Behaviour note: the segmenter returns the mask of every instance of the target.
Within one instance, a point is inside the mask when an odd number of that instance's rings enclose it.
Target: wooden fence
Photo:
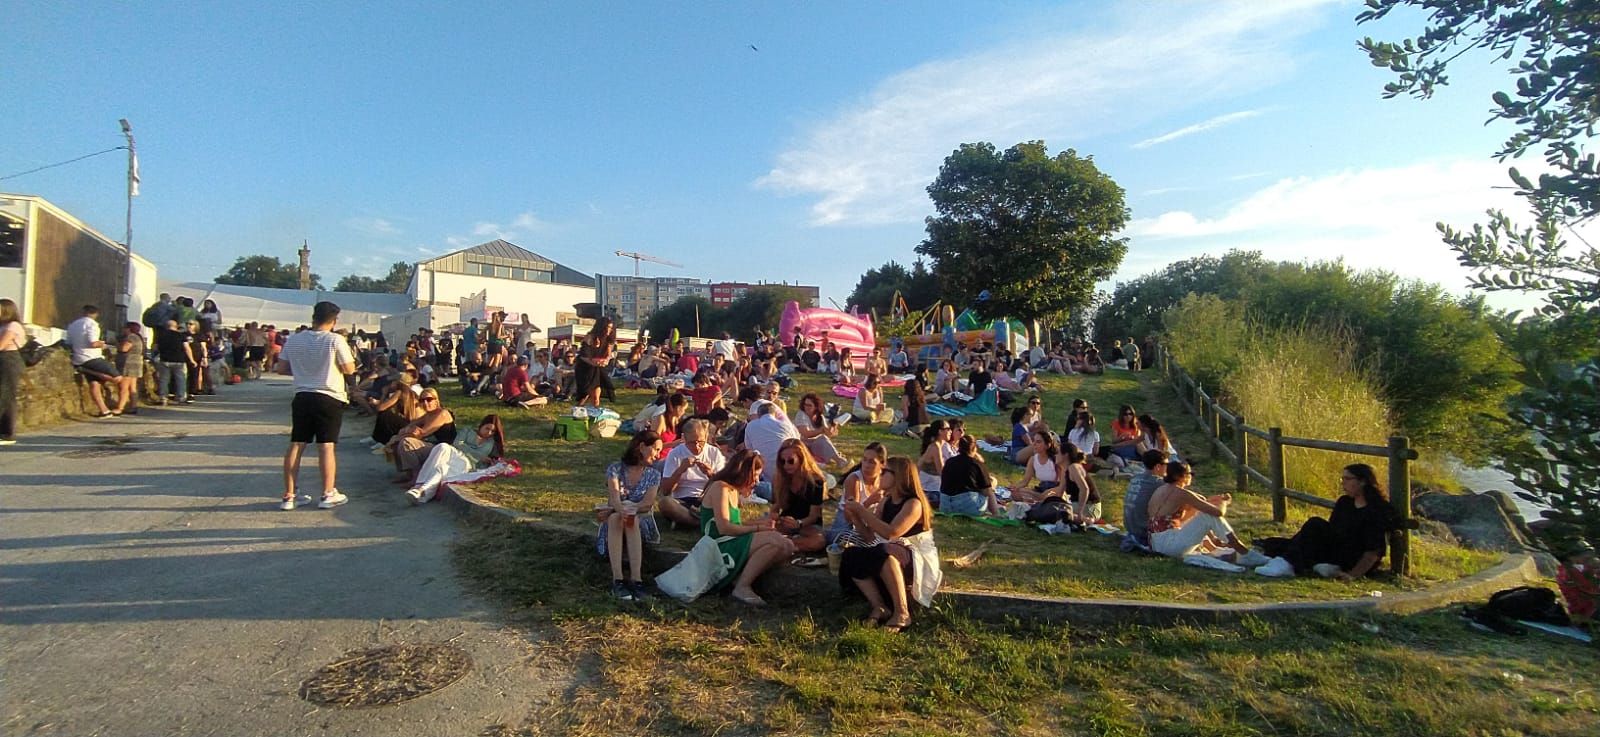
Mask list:
[[[1156,365],[1205,435],[1215,456],[1229,463],[1235,471],[1235,489],[1245,492],[1251,479],[1262,485],[1271,493],[1274,520],[1281,523],[1286,520],[1286,505],[1290,499],[1330,509],[1335,505],[1333,500],[1286,486],[1283,448],[1287,446],[1386,458],[1387,464],[1387,486],[1392,504],[1400,518],[1399,529],[1390,535],[1391,570],[1397,574],[1410,575],[1409,530],[1417,528],[1411,512],[1410,462],[1419,457],[1406,436],[1391,435],[1385,446],[1286,436],[1279,427],[1260,428],[1249,425],[1244,417],[1223,407],[1204,391],[1203,387],[1171,357],[1164,347],[1157,345]],[[1252,467],[1247,438],[1253,436],[1265,442],[1267,454],[1265,471]]]

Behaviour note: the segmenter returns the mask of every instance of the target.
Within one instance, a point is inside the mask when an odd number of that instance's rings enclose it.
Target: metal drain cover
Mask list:
[[[465,651],[449,645],[435,644],[403,644],[350,653],[341,659],[320,669],[302,683],[299,694],[305,700],[320,704],[350,708],[374,707],[399,703],[445,688],[464,677],[472,668],[471,658]]]

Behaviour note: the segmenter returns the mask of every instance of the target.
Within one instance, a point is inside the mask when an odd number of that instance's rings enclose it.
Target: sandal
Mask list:
[[[738,593],[731,594],[733,599],[743,604],[754,607],[764,607],[767,603],[758,595],[754,594],[746,595],[742,595]]]
[[[898,619],[883,626],[883,630],[893,633],[899,633],[911,625],[911,620],[908,615],[902,620]]]
[[[869,611],[867,615],[862,619],[862,623],[868,627],[881,627],[886,623],[892,614],[888,609],[877,607]]]

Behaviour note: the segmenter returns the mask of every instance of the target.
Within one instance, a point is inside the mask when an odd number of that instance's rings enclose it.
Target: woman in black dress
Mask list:
[[[600,317],[582,341],[575,367],[575,385],[574,396],[578,397],[578,406],[590,405],[599,408],[602,390],[608,385],[607,368],[613,355],[616,341],[614,326],[609,317]]]
[[[1318,575],[1348,581],[1361,578],[1371,572],[1386,554],[1388,532],[1395,527],[1395,513],[1371,466],[1364,464],[1352,464],[1343,469],[1341,475],[1341,494],[1328,518],[1312,518],[1306,521],[1300,531],[1279,550],[1263,545],[1269,554],[1276,552],[1289,561],[1298,573],[1314,572]]]

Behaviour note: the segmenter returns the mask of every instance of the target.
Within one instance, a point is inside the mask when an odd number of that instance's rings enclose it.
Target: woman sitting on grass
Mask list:
[[[894,411],[886,406],[879,383],[879,379],[876,375],[867,377],[866,382],[855,397],[852,415],[858,420],[867,424],[885,424],[894,422]]]
[[[901,407],[902,420],[905,425],[904,433],[911,437],[919,437],[930,421],[927,409],[927,401],[923,386],[918,380],[907,381],[904,386]]]
[[[855,359],[852,357],[850,348],[843,348],[840,353],[836,378],[836,383],[847,385],[855,385],[857,381]]]
[[[686,418],[690,404],[690,398],[680,393],[673,393],[667,397],[665,411],[653,420],[647,429],[651,430],[668,446],[675,447],[679,439],[679,424]]]
[[[395,483],[411,485],[414,481],[418,470],[435,445],[455,443],[457,435],[454,415],[443,407],[436,388],[423,389],[418,398],[423,414],[398,431],[387,446],[393,454],[398,472]]]
[[[611,591],[614,598],[626,601],[643,601],[648,597],[641,579],[643,543],[659,544],[660,536],[654,516],[649,513],[654,507],[662,477],[653,465],[662,448],[661,438],[655,433],[648,430],[635,434],[630,440],[620,461],[609,465],[605,472],[608,494],[608,505],[597,511],[601,525],[597,540],[599,554],[608,556],[613,580]],[[623,577],[623,557],[628,559],[630,577],[625,581]]]
[[[826,487],[826,477],[801,440],[791,438],[783,441],[777,455],[777,470],[773,483],[773,506],[777,522],[776,529],[792,541],[796,550],[803,553],[819,553],[825,548],[824,534],[820,525]]]
[[[939,397],[943,397],[958,390],[960,377],[954,361],[950,359],[945,359],[941,363],[934,380],[933,393]]]
[[[1124,468],[1128,462],[1138,460],[1142,457],[1140,446],[1142,434],[1135,409],[1131,405],[1123,404],[1119,409],[1117,418],[1111,423],[1111,444],[1101,444],[1098,457],[1109,462],[1115,468]]]
[[[434,446],[418,471],[416,480],[406,494],[411,504],[423,504],[434,498],[443,481],[452,476],[490,465],[502,457],[505,449],[504,428],[497,414],[489,414],[482,419],[474,432],[458,439],[452,444],[439,444]]]
[[[794,424],[811,456],[829,465],[837,464],[841,466],[848,465],[831,440],[839,434],[839,427],[826,416],[824,401],[815,393],[806,393],[799,401],[798,412],[794,419]]]
[[[993,481],[978,450],[976,438],[964,434],[957,443],[957,453],[944,464],[942,471],[939,510],[944,514],[980,516],[986,513],[993,515],[1001,515],[1001,508],[995,494]]]
[[[1140,437],[1137,448],[1140,452],[1152,449],[1161,451],[1167,454],[1169,461],[1177,461],[1181,460],[1162,425],[1152,416],[1148,414],[1138,416],[1138,422],[1140,429]]]
[[[1077,446],[1069,445],[1063,448],[1066,462],[1063,467],[1065,473],[1064,490],[1064,497],[1070,504],[1076,519],[1086,524],[1093,524],[1101,519],[1103,511],[1101,499],[1088,463],[1088,457]]]
[[[1232,496],[1228,494],[1204,497],[1188,488],[1194,477],[1188,464],[1173,461],[1166,465],[1165,483],[1152,494],[1148,506],[1150,541],[1151,549],[1162,555],[1180,559],[1192,554],[1209,554],[1224,547],[1230,547],[1240,556],[1250,551],[1237,537],[1225,517]]]
[[[1048,496],[1061,496],[1059,489],[1067,475],[1063,455],[1055,436],[1048,432],[1033,432],[1030,436],[1032,453],[1025,467],[1024,475],[1012,495],[1018,500],[1032,504]]]
[[[887,456],[885,448],[881,443],[874,441],[864,447],[861,461],[848,471],[841,485],[843,489],[833,522],[825,532],[826,543],[830,546],[862,545],[866,544],[855,533],[843,511],[844,502],[855,501],[869,508],[879,503],[883,490],[882,482]]]
[[[954,456],[956,451],[951,441],[952,432],[947,421],[943,419],[936,419],[931,422],[923,432],[921,438],[921,448],[917,463],[920,486],[930,493],[940,492],[943,468],[945,461]]]
[[[889,458],[885,481],[888,491],[876,513],[861,503],[852,501],[843,504],[843,511],[860,537],[878,541],[869,547],[850,547],[843,552],[840,571],[841,583],[848,580],[864,595],[871,607],[868,620],[895,632],[901,631],[911,623],[907,590],[914,589],[916,601],[928,607],[942,579],[932,533],[932,508],[918,480],[917,470],[908,457]]]
[[[1279,550],[1275,550],[1265,541],[1260,541],[1268,554],[1274,553],[1286,559],[1297,573],[1315,573],[1323,577],[1349,581],[1361,578],[1372,572],[1385,555],[1388,545],[1387,535],[1394,528],[1397,517],[1371,466],[1357,463],[1343,467],[1341,474],[1341,495],[1336,502],[1329,518],[1314,517],[1307,520],[1296,534]]]
[[[707,485],[700,513],[702,534],[715,538],[725,560],[734,564],[719,586],[733,584],[732,597],[737,601],[754,606],[762,606],[766,603],[754,592],[752,585],[756,578],[772,567],[785,564],[794,556],[794,543],[776,529],[775,519],[769,517],[750,524],[742,523],[740,502],[749,496],[761,479],[763,460],[760,453],[748,449],[737,452],[723,470],[715,474]]]
[[[375,415],[374,428],[370,436],[376,454],[380,454],[399,430],[423,414],[418,398],[423,389],[418,382],[418,376],[414,369],[408,368],[385,386],[383,396],[371,404]]]

